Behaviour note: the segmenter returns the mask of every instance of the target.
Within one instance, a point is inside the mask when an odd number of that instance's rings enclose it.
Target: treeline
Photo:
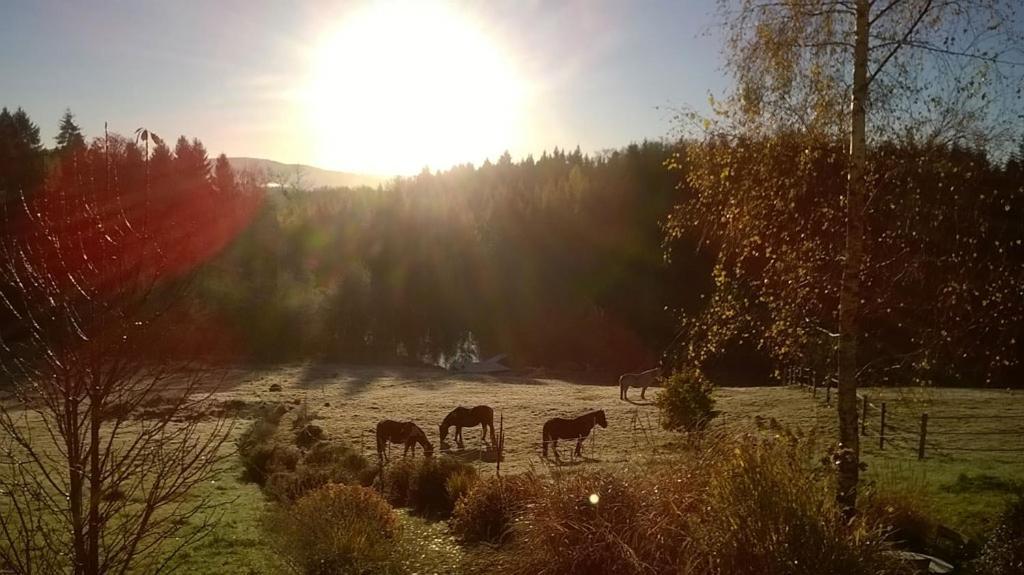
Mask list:
[[[69,112],[64,116],[55,149],[42,148],[38,128],[21,109],[12,114],[6,109],[0,111],[0,257],[0,359],[7,377],[22,377],[37,359],[70,356],[111,337],[109,351],[129,340],[114,336],[126,330],[137,333],[152,325],[220,328],[216,313],[190,290],[204,266],[222,252],[248,223],[262,199],[263,189],[247,176],[236,177],[224,155],[211,162],[201,141],[180,137],[172,150],[159,136],[141,128],[132,138],[110,133],[87,142]],[[181,354],[186,342],[215,340],[202,331],[186,332],[184,338],[152,338],[143,345],[133,341],[132,354],[156,355],[168,360],[172,348]],[[206,345],[202,352],[208,356],[220,351],[220,341]]]
[[[259,361],[328,360],[347,362],[447,362],[463,356],[507,353],[512,365],[616,371],[649,367],[660,361],[701,366],[721,383],[765,382],[784,364],[810,365],[825,373],[833,371],[844,224],[845,145],[792,134],[763,139],[724,137],[669,145],[649,142],[593,156],[559,150],[515,162],[506,154],[496,162],[423,173],[381,187],[308,191],[261,186],[259,175],[234,174],[223,156],[212,163],[200,141],[180,138],[173,149],[143,130],[132,138],[110,136],[87,143],[67,114],[54,150],[43,149],[35,127],[22,112],[0,114],[0,190],[9,201],[13,190],[72,189],[67,183],[55,187],[75,156],[77,178],[100,183],[111,176],[133,198],[179,197],[183,190],[208,190],[185,219],[201,223],[204,233],[182,233],[180,268],[194,273],[193,301],[212,318],[206,325],[234,343],[240,358]],[[909,142],[878,144],[871,154],[869,214],[862,291],[861,384],[1020,385],[1024,350],[1024,148],[997,162],[981,149]],[[214,198],[240,195],[250,200],[220,203]],[[158,217],[181,220],[181,211]]]
[[[664,259],[662,225],[675,200],[675,177],[663,167],[672,149],[659,143],[647,143],[592,157],[558,150],[514,163],[507,154],[496,162],[399,179],[386,188],[271,192],[259,215],[204,278],[205,296],[227,313],[257,357],[276,360],[314,357],[344,361],[446,361],[474,350],[480,354],[507,353],[512,364],[620,370],[653,366],[676,333],[671,310],[698,302],[710,274],[693,247],[679,249],[672,265]]]

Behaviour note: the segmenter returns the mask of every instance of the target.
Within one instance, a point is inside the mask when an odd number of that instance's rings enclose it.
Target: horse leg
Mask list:
[[[577,458],[581,456],[581,450],[584,438],[582,436],[578,438],[574,454]]]

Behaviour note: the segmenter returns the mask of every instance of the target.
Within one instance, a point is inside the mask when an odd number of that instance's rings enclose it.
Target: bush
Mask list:
[[[443,457],[439,458],[420,458],[410,478],[407,504],[414,513],[433,518],[447,518],[451,516],[459,493],[451,493],[448,488],[450,479],[460,477],[456,482],[464,484],[476,479],[476,470],[472,465],[453,458]]]
[[[391,573],[400,571],[395,550],[400,534],[400,525],[396,514],[373,489],[358,486],[328,485],[301,498],[293,505],[280,508],[269,516],[265,526],[271,541],[281,555],[293,568],[302,573],[321,575],[349,573]]]
[[[367,486],[371,485],[376,471],[363,456],[346,443],[338,442],[319,442],[301,459],[301,463],[290,470],[275,470],[267,479],[264,489],[270,497],[279,501],[290,502],[329,483]],[[288,446],[297,453],[297,448]]]
[[[319,442],[325,439],[325,434],[320,426],[313,424],[308,424],[295,433],[294,440],[295,444],[307,449]]]
[[[475,470],[459,470],[447,478],[446,483],[446,490],[450,499],[453,503],[453,510],[455,505],[469,492],[478,480]]]
[[[286,410],[282,404],[264,405],[258,417],[239,437],[236,443],[239,455],[243,465],[244,479],[261,484],[273,473],[287,469],[294,470],[298,460],[298,452],[293,449],[285,452],[279,448],[274,439],[281,419]]]
[[[513,524],[509,572],[525,574],[542,573],[622,573],[665,572],[653,565],[644,549],[650,542],[661,535],[653,531],[646,509],[645,499],[632,484],[614,475],[598,472],[575,474],[565,479],[557,479],[539,488],[536,497]]]
[[[919,497],[908,491],[892,492],[871,491],[862,496],[859,507],[861,515],[870,525],[879,529],[888,534],[888,540],[915,551],[922,552],[931,552],[930,544],[935,538],[937,525],[925,510],[925,505]]]
[[[663,391],[656,397],[655,403],[661,410],[663,427],[669,430],[678,430],[693,431],[702,429],[718,414],[713,409],[715,401],[712,396],[713,387],[700,370],[695,368],[688,368],[674,373],[665,380]]]
[[[457,501],[451,522],[451,528],[454,534],[465,543],[477,543],[482,542],[500,544],[508,542],[511,538],[511,527],[513,521],[537,495],[537,486],[541,484],[540,479],[531,474],[500,477],[477,481],[469,491]]]
[[[730,575],[880,575],[906,573],[908,568],[891,554],[883,532],[862,519],[847,522],[836,504],[832,470],[814,465],[809,448],[790,437],[768,441],[712,435],[709,449],[660,476],[646,471],[614,475],[603,472],[583,472],[534,483],[520,501],[503,501],[490,484],[479,484],[458,506],[452,528],[463,539],[508,541],[494,561],[501,562],[502,573],[668,573]]]
[[[472,465],[453,458],[442,457],[440,458],[403,458],[392,463],[384,470],[381,489],[386,499],[396,507],[408,507],[416,514],[434,518],[445,518],[450,517],[458,497],[466,492],[469,486],[476,478],[476,470]]]
[[[294,410],[294,419],[292,423],[292,430],[300,430],[320,417],[319,415],[315,410],[311,409],[307,403],[303,402]]]
[[[766,574],[815,575],[820,573],[877,575],[904,572],[906,567],[894,560],[885,541],[885,532],[862,520],[847,523],[835,500],[834,470],[824,467],[814,468],[810,448],[791,437],[777,436],[771,440],[752,438],[724,441],[720,438],[694,469],[702,469],[701,513],[698,521],[691,523],[692,535],[706,572],[742,575]]]
[[[412,475],[417,465],[415,458],[402,458],[389,464],[382,472],[380,489],[388,502],[395,507],[403,507],[407,505]]]
[[[971,566],[974,573],[989,575],[1007,575],[1024,573],[1024,496],[1019,496],[1008,506],[1001,519],[1000,524],[983,547],[979,557]]]
[[[339,473],[345,472],[359,483],[367,486],[371,483],[376,470],[364,456],[347,443],[337,441],[333,442],[320,442],[314,445],[306,455],[303,462],[306,467],[327,468]]]

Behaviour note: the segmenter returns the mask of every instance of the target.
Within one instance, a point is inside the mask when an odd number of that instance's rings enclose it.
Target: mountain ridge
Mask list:
[[[386,176],[329,170],[304,164],[290,164],[262,158],[244,157],[228,157],[228,161],[235,171],[263,172],[271,183],[304,189],[369,186],[373,187],[391,180],[394,176]]]

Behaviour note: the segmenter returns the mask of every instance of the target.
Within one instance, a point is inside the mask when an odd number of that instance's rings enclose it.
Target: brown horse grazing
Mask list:
[[[548,444],[550,443],[557,459],[557,440],[562,439],[577,439],[574,455],[580,456],[583,441],[590,433],[595,424],[607,429],[607,421],[603,410],[596,410],[580,416],[574,419],[554,418],[548,420],[543,427],[543,456],[547,457]]]
[[[496,444],[493,420],[493,409],[485,405],[480,405],[470,409],[460,406],[452,410],[444,419],[440,425],[439,430],[440,442],[445,442],[450,426],[456,426],[455,441],[460,447],[463,445],[462,428],[481,425],[482,431],[482,440],[487,441],[487,429],[490,428],[490,434],[491,444]]]
[[[412,422],[401,422],[390,420],[381,420],[376,427],[376,441],[378,456],[381,461],[388,461],[387,451],[390,444],[404,444],[405,448],[403,455],[407,455],[411,447],[415,456],[415,445],[419,444],[423,447],[425,455],[429,457],[433,452],[433,446],[428,440],[424,432]]]

